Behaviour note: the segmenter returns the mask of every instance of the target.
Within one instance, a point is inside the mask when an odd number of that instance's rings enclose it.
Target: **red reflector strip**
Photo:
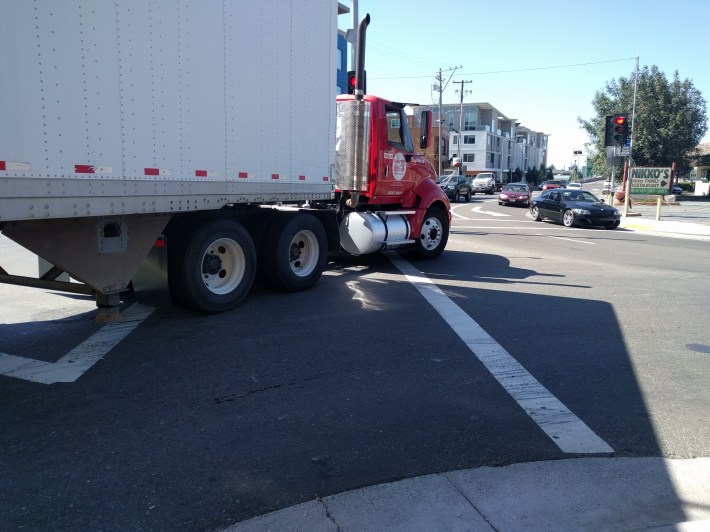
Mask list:
[[[239,172],[238,175],[239,178],[248,178],[248,173],[246,172]]]
[[[161,171],[157,168],[145,168],[144,171],[144,175],[149,176],[147,175],[154,176],[159,176]]]
[[[303,181],[306,180],[306,176],[302,175],[299,175],[299,180]]]
[[[277,180],[280,178],[279,174],[272,174],[271,177],[272,179]]]
[[[165,240],[162,238],[160,238],[156,240],[154,244],[154,247],[165,247]]]
[[[30,163],[11,161],[0,161],[0,171],[17,172],[28,172],[32,169]]]
[[[91,174],[95,173],[95,167],[91,165],[75,165],[75,173],[82,173]]]
[[[205,170],[196,170],[195,172],[195,176],[198,177],[207,177],[207,171]]]

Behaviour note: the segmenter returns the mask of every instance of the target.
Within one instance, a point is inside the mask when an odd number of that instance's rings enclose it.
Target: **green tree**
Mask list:
[[[669,167],[675,161],[679,175],[687,174],[694,150],[707,130],[706,100],[689,79],[681,81],[676,70],[671,81],[656,66],[644,67],[639,70],[637,87],[636,110],[633,125],[632,156],[635,166],[648,166]],[[597,115],[588,120],[578,117],[581,128],[586,131],[590,139],[588,146],[596,148],[596,153],[592,157],[593,173],[607,176],[609,171],[606,165],[607,150],[604,144],[605,116],[618,113],[628,113],[631,119],[634,94],[634,73],[628,78],[621,77],[606,83],[604,89],[597,91],[591,103]]]

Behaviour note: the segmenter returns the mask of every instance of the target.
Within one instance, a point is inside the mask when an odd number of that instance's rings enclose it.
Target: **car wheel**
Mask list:
[[[533,206],[531,210],[531,215],[533,220],[536,221],[541,221],[542,218],[541,218],[538,207],[537,206]]]
[[[472,194],[470,190],[469,190],[465,196],[466,202],[470,202]]]
[[[454,203],[458,202],[458,193],[454,193],[453,197],[451,198],[451,202]]]
[[[499,201],[498,202],[499,205],[503,205],[503,202]]]
[[[573,226],[574,222],[574,215],[573,210],[569,209],[564,212],[563,217],[563,224],[567,227],[569,227]]]

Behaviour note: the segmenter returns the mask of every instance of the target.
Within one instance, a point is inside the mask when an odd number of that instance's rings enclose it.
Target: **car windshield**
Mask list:
[[[437,178],[437,183],[441,184],[445,184],[451,181],[453,175],[445,175],[443,176],[439,176],[438,180]]]
[[[574,201],[589,202],[594,203],[599,202],[599,199],[591,193],[587,191],[577,190],[565,190],[563,193],[563,198],[567,201]]]
[[[526,192],[528,188],[524,185],[508,185],[506,186],[505,186],[504,190],[509,191],[513,191]]]

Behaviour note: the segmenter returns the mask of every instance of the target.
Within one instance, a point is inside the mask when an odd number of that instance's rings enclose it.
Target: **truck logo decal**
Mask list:
[[[399,152],[394,156],[392,165],[392,169],[394,178],[398,181],[402,180],[406,172],[406,168],[407,164],[403,154]]]

